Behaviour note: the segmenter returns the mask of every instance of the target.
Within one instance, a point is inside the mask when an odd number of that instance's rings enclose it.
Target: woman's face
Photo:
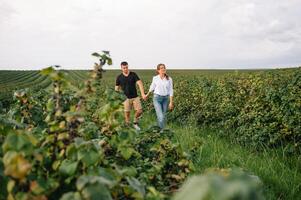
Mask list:
[[[157,70],[159,74],[165,74],[166,72],[166,67],[163,65],[161,65],[158,70]]]

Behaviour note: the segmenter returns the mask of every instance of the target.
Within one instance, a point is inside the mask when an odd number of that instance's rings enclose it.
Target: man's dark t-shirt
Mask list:
[[[128,97],[126,98],[136,98],[138,95],[137,96],[136,83],[139,79],[140,81],[140,79],[137,74],[133,72],[129,72],[129,75],[127,76],[125,76],[122,74],[119,75],[116,80],[116,86],[121,86],[121,88],[126,96]]]

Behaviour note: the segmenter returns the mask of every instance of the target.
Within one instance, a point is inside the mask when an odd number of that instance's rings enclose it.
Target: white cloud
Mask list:
[[[301,5],[301,0],[282,1],[278,0],[268,0],[264,1],[256,0],[230,0],[226,1],[210,0],[203,1],[195,0],[186,1],[174,0],[112,0],[108,1],[102,0],[67,0],[63,1],[57,0],[48,1],[44,0],[3,0],[0,4],[0,70],[8,67],[23,68],[33,68],[37,69],[54,64],[59,64],[68,68],[90,67],[95,60],[90,55],[93,51],[110,50],[116,68],[121,60],[128,60],[133,68],[153,67],[159,62],[163,62],[172,67],[206,67],[215,68],[238,67],[264,67],[297,65],[301,63],[301,58],[297,57],[301,52],[301,26],[299,9]]]

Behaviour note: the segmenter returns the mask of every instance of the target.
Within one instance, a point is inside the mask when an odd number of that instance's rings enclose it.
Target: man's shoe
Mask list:
[[[122,126],[121,124],[122,128],[130,128],[130,126],[131,128],[130,123],[125,123],[127,122],[123,123]]]
[[[134,127],[136,131],[140,131],[141,129],[138,125],[138,123],[134,123],[133,126]]]

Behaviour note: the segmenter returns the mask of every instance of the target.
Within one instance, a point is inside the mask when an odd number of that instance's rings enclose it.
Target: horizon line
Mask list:
[[[291,67],[285,66],[265,67],[224,67],[220,68],[216,67],[197,67],[199,68],[193,67],[177,68],[171,67],[167,69],[170,70],[260,70],[279,69],[284,69],[297,68],[301,67],[301,65],[297,65],[295,66],[289,66]],[[0,71],[38,71],[47,68],[47,67],[42,67],[44,68],[36,69],[27,69],[25,68],[15,69],[9,68],[11,69],[1,69],[0,67]],[[76,68],[62,67],[58,69],[61,70],[93,70],[93,67],[89,68]],[[155,70],[155,68],[154,67],[150,68],[142,68],[138,67],[138,68],[133,67],[129,67],[129,70]],[[103,69],[106,70],[110,71],[111,70],[121,70],[119,69],[121,68],[117,67],[110,68],[110,66],[105,65]],[[48,66],[48,67],[52,67],[50,66],[52,65]]]

